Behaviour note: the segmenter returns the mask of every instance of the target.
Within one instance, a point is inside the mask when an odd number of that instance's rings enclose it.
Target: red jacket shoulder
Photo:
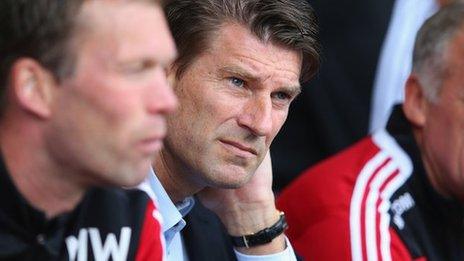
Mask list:
[[[281,192],[277,200],[277,204],[278,208],[285,212],[290,226],[288,233],[290,237],[298,237],[305,231],[307,227],[324,220],[330,217],[332,219],[346,219],[346,226],[348,226],[348,220],[350,200],[356,180],[357,176],[364,166],[380,149],[373,142],[370,136],[368,136],[353,145],[329,158],[306,170],[293,182]]]

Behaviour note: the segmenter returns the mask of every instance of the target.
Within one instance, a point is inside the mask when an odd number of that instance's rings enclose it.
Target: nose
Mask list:
[[[172,112],[176,109],[178,105],[178,101],[176,96],[174,92],[167,79],[166,73],[164,69],[160,68],[155,71],[156,75],[148,91],[149,95],[146,95],[146,99],[148,99],[148,109],[150,113],[155,114],[168,114]]]
[[[238,118],[238,124],[242,127],[249,129],[253,133],[258,136],[268,136],[272,131],[273,126],[272,111],[272,101],[270,97],[255,97],[254,99],[250,99],[244,106]]]

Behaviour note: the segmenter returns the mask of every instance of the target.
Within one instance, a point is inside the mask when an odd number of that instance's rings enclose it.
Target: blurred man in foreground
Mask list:
[[[177,101],[166,80],[164,68],[173,61],[176,53],[159,1],[135,1],[33,0],[27,1],[5,0],[0,3],[1,16],[0,31],[0,74],[1,98],[0,141],[1,153],[0,190],[2,194],[0,201],[0,259],[31,260],[53,260],[57,259],[76,260],[129,260],[140,259],[161,260],[163,256],[162,241],[154,204],[144,192],[139,190],[124,191],[112,187],[133,186],[145,179],[155,152],[160,149],[166,130],[165,115],[174,109]]]
[[[404,105],[396,107],[391,116],[387,128],[370,136],[337,155],[308,170],[305,174],[284,191],[278,200],[278,204],[287,214],[290,227],[289,236],[296,249],[308,260],[464,260],[463,206],[464,192],[464,4],[455,3],[443,8],[423,25],[417,35],[413,56],[413,70],[406,83]]]

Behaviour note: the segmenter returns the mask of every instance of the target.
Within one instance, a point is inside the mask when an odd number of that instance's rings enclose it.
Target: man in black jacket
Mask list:
[[[155,152],[160,148],[166,131],[164,116],[176,107],[176,98],[167,84],[164,69],[174,58],[176,52],[159,1],[9,0],[2,0],[0,4],[0,94],[1,100],[0,137],[1,156],[0,161],[0,259],[30,260],[83,259],[124,260],[142,259],[161,260],[163,256],[159,225],[154,204],[144,192],[139,190],[125,191],[115,187],[136,185],[145,178]]]
[[[160,209],[166,224],[164,228],[169,260],[197,259],[202,255],[211,257],[222,249],[224,254],[215,260],[225,260],[227,253],[240,259],[255,258],[270,260],[277,258],[288,260],[296,259],[283,233],[285,226],[283,215],[276,209],[272,189],[272,172],[269,147],[285,120],[291,103],[301,90],[300,81],[308,80],[317,71],[319,59],[315,18],[311,8],[305,0],[173,0],[165,7],[168,21],[179,49],[179,57],[173,64],[168,73],[179,100],[179,109],[168,118],[168,133],[164,148],[155,156],[154,169],[155,175],[151,176],[150,184],[160,200]],[[195,217],[187,214],[192,207],[195,193],[213,217],[211,225],[202,227],[204,235],[217,233],[218,237],[226,240],[201,240],[205,237],[186,236],[182,239],[179,232],[186,225],[182,217],[186,215],[187,226],[196,226]],[[191,244],[197,245],[192,251]],[[221,231],[221,223],[225,230]]]

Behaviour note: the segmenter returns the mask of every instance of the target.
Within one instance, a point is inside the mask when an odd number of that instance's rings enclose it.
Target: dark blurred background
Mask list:
[[[274,170],[274,187],[277,192],[292,180],[303,170],[317,162],[337,152],[363,137],[368,133],[370,107],[373,83],[380,51],[388,26],[393,7],[394,0],[310,0],[311,4],[315,10],[319,22],[322,51],[321,69],[315,79],[304,85],[302,93],[293,103],[286,123],[272,145],[272,154]]]

